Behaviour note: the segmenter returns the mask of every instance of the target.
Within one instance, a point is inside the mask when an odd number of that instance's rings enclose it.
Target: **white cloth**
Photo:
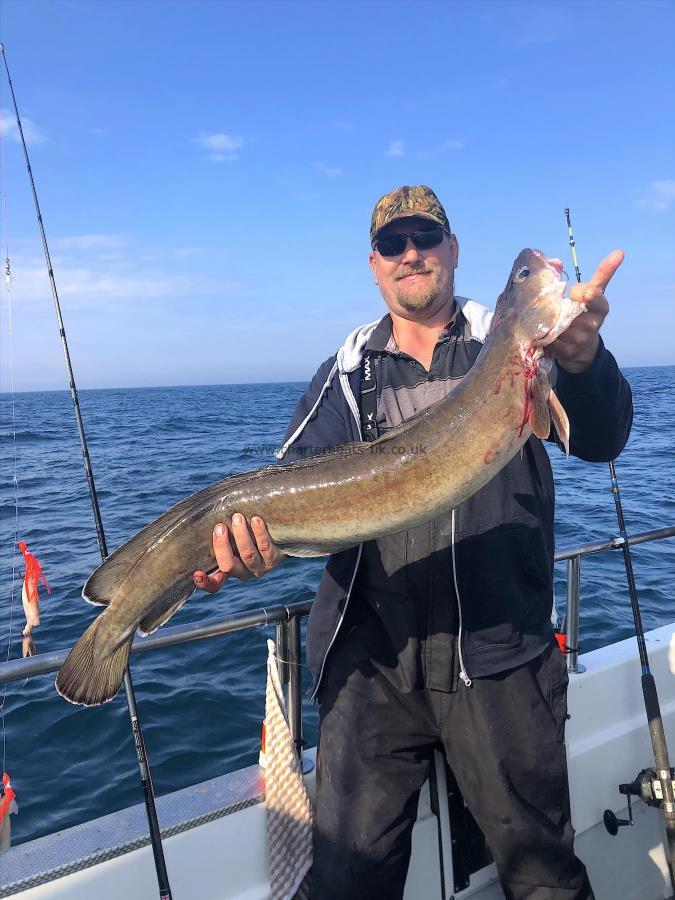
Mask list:
[[[292,900],[312,864],[312,835],[313,813],[311,802],[304,784],[301,762],[296,752],[288,724],[285,702],[276,661],[276,648],[273,641],[268,640],[265,731],[265,772],[267,824],[267,846],[272,900]]]

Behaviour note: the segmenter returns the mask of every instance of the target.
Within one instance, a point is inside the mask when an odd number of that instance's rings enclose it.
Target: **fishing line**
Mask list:
[[[642,672],[641,679],[644,702],[652,745],[655,767],[651,774],[660,786],[662,799],[660,805],[663,812],[669,852],[668,863],[671,882],[675,889],[675,794],[664,729],[655,681],[650,669],[627,532],[623,512],[617,475],[614,461],[609,461],[611,485],[620,536],[614,543],[622,548],[628,586]],[[570,208],[564,209],[577,282],[581,282],[582,277],[578,264],[570,217]],[[633,785],[621,785],[620,790],[627,795],[630,809],[630,793],[641,795],[640,788],[636,786],[640,776]],[[622,790],[635,787],[633,792]],[[607,825],[607,813],[604,821]]]
[[[101,558],[105,560],[108,554],[105,536],[80,408],[78,395],[63,322],[54,274],[27,147],[4,46],[0,42],[0,49],[3,59],[32,192],[57,319],[69,382],[72,402],[78,430]],[[130,671],[127,667],[124,680],[134,746],[136,752],[149,827],[149,833],[153,854],[160,896],[160,900],[172,900],[156,809],[154,792],[145,743],[138,715]]]
[[[289,666],[293,664],[292,660],[288,659],[284,659],[280,656],[278,654],[274,654],[273,657],[274,659],[283,664],[289,665]],[[305,663],[298,662],[297,664],[299,668],[304,669],[310,671],[310,666]]]
[[[10,600],[6,661],[10,660],[16,590],[16,548],[18,540],[18,509],[19,505],[18,492],[16,434],[16,421],[13,347],[14,343],[12,311],[11,278],[6,195],[2,195],[2,217],[5,252],[5,269],[4,282],[7,305],[10,398],[11,418],[12,452],[13,467],[12,472],[12,481],[14,497],[14,533],[10,551],[11,565]],[[6,733],[5,708],[8,684],[4,684],[0,715],[2,719],[2,767],[0,771],[4,773],[6,766]],[[0,139],[0,173],[4,174],[2,151],[2,142]]]

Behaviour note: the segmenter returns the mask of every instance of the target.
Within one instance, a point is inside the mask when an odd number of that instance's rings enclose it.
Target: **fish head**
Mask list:
[[[541,350],[567,329],[575,317],[585,310],[584,305],[565,296],[567,280],[561,259],[547,257],[539,250],[527,248],[521,251],[514,263],[504,292],[500,295],[495,312],[495,326],[507,318],[511,320],[524,350]]]

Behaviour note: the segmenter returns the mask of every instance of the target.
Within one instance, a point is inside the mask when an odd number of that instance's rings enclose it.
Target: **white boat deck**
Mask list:
[[[608,835],[601,820],[606,807],[625,818],[625,798],[618,792],[618,784],[632,781],[640,769],[652,765],[652,754],[642,698],[636,642],[634,638],[583,655],[584,673],[571,676],[569,695],[570,720],[567,732],[571,795],[578,854],[587,863],[597,900],[661,900],[671,896],[663,843],[662,815],[638,801],[634,803],[635,827],[621,828],[616,838]],[[158,815],[165,837],[164,846],[174,900],[261,900],[270,896],[265,864],[265,809],[261,799],[265,783],[260,769],[255,766],[158,798]],[[16,896],[26,900],[142,900],[158,896],[143,804],[13,848],[0,856],[0,897]],[[472,875],[470,887],[453,895],[450,836],[431,811],[428,784],[420,800],[419,817],[413,835],[413,849],[405,900],[440,900],[470,897],[491,900],[503,897],[492,865]],[[671,748],[675,747],[675,634],[672,624],[646,635],[651,665],[659,692],[665,730]],[[441,866],[445,875],[446,893],[442,893]]]

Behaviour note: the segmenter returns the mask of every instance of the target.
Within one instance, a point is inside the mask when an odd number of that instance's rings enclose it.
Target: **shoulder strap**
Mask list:
[[[379,356],[366,353],[363,357],[361,363],[360,395],[359,400],[361,419],[361,426],[362,440],[367,442],[374,441],[378,436],[378,431],[376,418],[377,406],[377,380],[376,375],[379,362]]]

